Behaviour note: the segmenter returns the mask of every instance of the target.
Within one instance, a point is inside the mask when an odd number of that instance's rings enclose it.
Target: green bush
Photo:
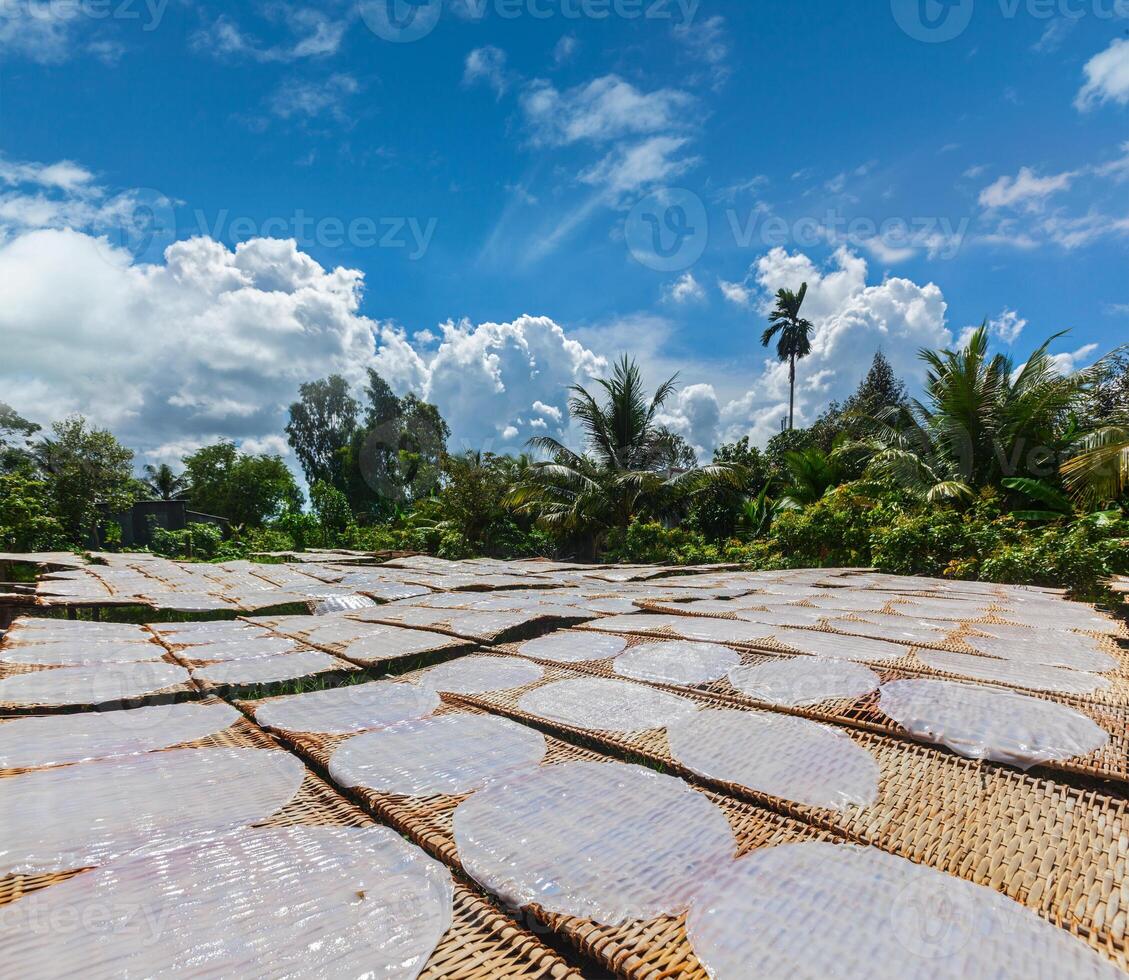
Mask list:
[[[609,562],[649,563],[662,564],[689,564],[712,563],[720,561],[719,547],[708,543],[699,532],[682,528],[667,528],[657,522],[644,522],[634,521],[625,530],[615,530],[609,533],[604,559]]]
[[[50,501],[46,484],[25,474],[15,472],[0,476],[0,550],[23,552],[66,550],[70,547],[70,540],[62,524],[50,511]]]
[[[171,531],[164,528],[151,519],[150,550],[154,553],[173,558],[182,558],[207,561],[230,556],[221,553],[225,544],[222,531],[218,526],[204,523],[191,523],[185,529],[178,531]]]

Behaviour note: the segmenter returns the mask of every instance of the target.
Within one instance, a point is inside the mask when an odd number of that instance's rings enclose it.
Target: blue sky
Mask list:
[[[810,280],[817,353],[801,368],[800,418],[849,393],[880,346],[912,382],[917,347],[955,342],[969,325],[991,320],[995,344],[1020,360],[1051,332],[1072,331],[1054,347],[1068,370],[1128,338],[1129,2],[1118,0],[924,0],[925,23],[918,0],[771,5],[700,0],[416,0],[387,0],[417,39],[391,39],[386,1],[210,4],[193,0],[0,0],[0,331],[10,354],[0,364],[0,397],[40,421],[76,410],[110,426],[150,459],[170,459],[216,436],[282,452],[281,418],[299,383],[337,370],[359,384],[367,366],[439,403],[460,444],[512,450],[538,432],[566,432],[566,385],[598,375],[621,349],[637,354],[654,383],[679,370],[684,387],[666,419],[706,455],[718,442],[748,434],[761,443],[777,429],[788,397],[782,371],[757,343],[769,295]]]

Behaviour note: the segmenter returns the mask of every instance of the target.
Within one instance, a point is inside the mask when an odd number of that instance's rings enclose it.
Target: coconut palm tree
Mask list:
[[[789,363],[790,394],[789,399],[789,430],[794,429],[794,401],[796,362],[809,354],[811,350],[810,334],[814,328],[811,322],[799,316],[807,293],[808,285],[805,281],[797,292],[782,288],[777,291],[777,304],[769,316],[769,327],[764,330],[761,341],[765,348],[777,337],[777,353],[780,361]]]
[[[546,528],[573,535],[582,541],[588,554],[595,558],[608,531],[626,528],[639,513],[670,513],[693,492],[711,484],[740,485],[741,469],[728,463],[681,469],[685,454],[672,434],[655,420],[677,387],[677,377],[669,379],[648,398],[638,366],[625,355],[614,367],[611,378],[597,380],[604,401],[580,385],[570,388],[569,412],[584,434],[584,452],[577,453],[553,437],[542,436],[529,440],[530,447],[548,455],[550,459],[532,464],[507,499],[520,512],[535,513]]]
[[[154,499],[169,501],[181,499],[187,492],[189,483],[187,479],[183,474],[177,475],[168,464],[163,463],[156,467],[150,464],[145,465],[143,469],[145,477],[141,482]]]
[[[908,409],[890,409],[871,420],[871,433],[863,440],[853,440],[835,451],[840,456],[859,454],[866,463],[868,477],[890,479],[929,502],[968,499],[981,487],[999,485],[1004,478],[1038,475],[1067,449],[1063,436],[1071,411],[1078,406],[1094,375],[1090,370],[1064,376],[1059,373],[1048,351],[1057,334],[1037,349],[1019,369],[1004,354],[989,356],[987,327],[980,327],[961,350],[921,351],[919,356],[928,365],[924,400],[912,400]]]
[[[1120,500],[1129,490],[1129,418],[1124,424],[1104,426],[1089,433],[1079,441],[1076,454],[1062,464],[1060,472],[1067,488],[1076,499],[1085,504],[1093,505]]]

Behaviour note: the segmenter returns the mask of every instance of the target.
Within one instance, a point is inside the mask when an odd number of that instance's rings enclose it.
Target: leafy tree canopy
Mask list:
[[[242,454],[231,441],[202,448],[183,458],[186,476],[189,482],[189,502],[193,510],[227,518],[236,524],[257,527],[289,510],[299,510],[304,498],[290,470],[280,456]]]
[[[348,383],[338,374],[325,379],[304,384],[299,389],[300,399],[289,407],[289,421],[285,429],[289,442],[310,484],[320,481],[332,482],[339,478],[340,450],[348,444],[356,428],[359,406],[356,400],[350,396]]]

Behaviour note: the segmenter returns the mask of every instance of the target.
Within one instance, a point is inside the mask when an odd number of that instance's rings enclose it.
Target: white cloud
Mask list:
[[[692,96],[674,89],[661,89],[646,94],[617,75],[607,75],[563,92],[544,80],[534,81],[522,95],[521,105],[535,145],[562,146],[584,141],[603,142],[687,128],[690,124],[689,113],[695,102]]]
[[[1117,38],[1112,41],[1109,47],[1092,57],[1084,67],[1086,82],[1077,94],[1074,104],[1079,111],[1088,111],[1106,102],[1112,102],[1122,105],[1129,104],[1129,40]]]
[[[1099,344],[1086,344],[1075,351],[1052,354],[1050,359],[1054,368],[1062,375],[1069,375],[1082,368],[1092,361],[1094,354],[1099,350]]]
[[[282,19],[286,28],[292,36],[286,44],[266,45],[244,32],[229,15],[221,15],[211,24],[196,33],[191,40],[192,46],[198,51],[222,58],[243,58],[261,63],[287,63],[309,58],[324,58],[334,55],[339,51],[348,23],[346,19],[334,20],[315,8],[280,4],[265,8],[274,19]]]
[[[1028,167],[1021,167],[1016,177],[1002,176],[980,192],[979,203],[984,208],[1013,208],[1020,206],[1030,210],[1039,210],[1050,196],[1069,189],[1077,174],[1073,171],[1041,177]]]
[[[1052,19],[1047,25],[1037,42],[1032,46],[1032,50],[1041,53],[1052,53],[1058,49],[1077,24],[1077,19],[1063,16],[1059,16]]]
[[[532,406],[532,410],[537,413],[553,420],[559,424],[562,420],[563,414],[562,409],[556,406],[546,404],[539,400],[533,402]]]
[[[687,272],[676,280],[668,284],[664,289],[664,299],[672,303],[683,304],[703,301],[706,296],[704,289],[691,272]]]
[[[742,307],[750,305],[754,291],[744,282],[731,282],[719,278],[718,285],[725,299],[729,302]]]
[[[310,120],[327,115],[342,123],[349,121],[346,106],[347,99],[359,91],[360,85],[352,75],[336,73],[323,80],[312,80],[292,78],[283,81],[270,98],[268,105],[272,114],[284,120]]]
[[[553,55],[553,61],[555,66],[559,67],[570,61],[579,47],[579,43],[575,35],[563,35],[558,41],[554,48]]]
[[[500,99],[508,87],[509,82],[506,69],[507,59],[505,52],[495,46],[487,46],[471,50],[465,62],[463,82],[466,86],[481,81],[490,87]]]
[[[998,316],[989,320],[988,325],[989,332],[1003,342],[1009,345],[1015,342],[1028,324],[1027,320],[1020,317],[1016,310],[1005,308]]]
[[[621,145],[595,164],[580,173],[577,178],[583,183],[605,188],[610,200],[615,201],[622,195],[672,180],[696,166],[701,160],[696,157],[676,157],[689,142],[686,138],[671,136],[656,136],[639,143]]]
[[[730,72],[727,62],[730,52],[724,17],[717,15],[701,21],[690,20],[672,28],[672,35],[690,51],[694,56],[708,66],[712,83],[715,88],[719,87],[728,79]]]

